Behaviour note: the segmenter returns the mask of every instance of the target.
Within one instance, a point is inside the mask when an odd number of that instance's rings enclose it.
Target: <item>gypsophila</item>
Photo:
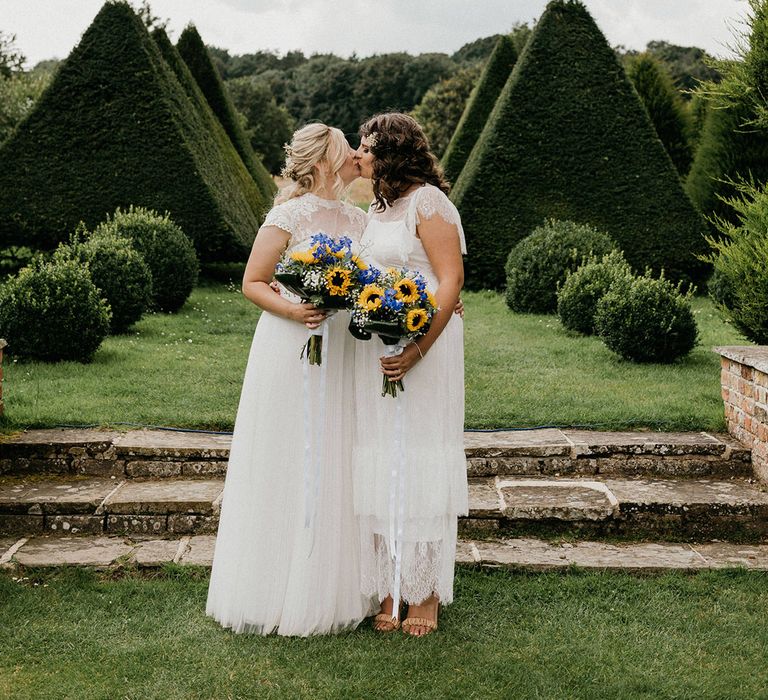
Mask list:
[[[371,149],[375,148],[378,144],[379,136],[378,132],[372,132],[366,136],[368,143],[368,148]]]

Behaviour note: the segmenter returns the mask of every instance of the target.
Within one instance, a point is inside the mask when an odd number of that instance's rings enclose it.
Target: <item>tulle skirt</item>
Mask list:
[[[425,357],[404,378],[404,391],[396,398],[381,395],[380,357],[384,354],[382,342],[376,337],[356,344],[355,355],[356,434],[353,453],[355,510],[361,531],[361,591],[380,600],[394,593],[396,576],[394,550],[400,542],[400,594],[404,602],[419,603],[435,592],[444,605],[453,601],[453,583],[458,515],[466,514],[468,509],[466,461],[463,443],[464,405],[463,320],[454,315]]]
[[[320,367],[310,366],[306,378],[312,398],[308,415],[313,429],[320,428],[310,444],[317,459],[305,470],[305,377],[299,353],[308,336],[305,328],[298,323],[264,312],[257,325],[245,374],[228,465],[206,609],[208,615],[235,632],[305,636],[354,628],[369,613],[370,601],[360,591],[359,532],[353,510],[351,458],[354,341],[346,330],[348,315],[341,311],[328,320],[328,334],[322,354],[326,373],[324,411],[320,405]]]

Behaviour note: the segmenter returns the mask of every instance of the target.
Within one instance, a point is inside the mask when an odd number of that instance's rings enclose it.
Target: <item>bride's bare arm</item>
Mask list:
[[[438,281],[438,287],[435,294],[440,309],[433,318],[429,331],[417,340],[417,347],[413,344],[406,347],[401,355],[382,359],[382,367],[384,374],[396,379],[402,377],[430,348],[442,332],[454,313],[464,281],[463,263],[459,239],[455,225],[447,223],[441,216],[434,216],[430,219],[422,221],[418,228],[418,233]]]
[[[275,268],[287,246],[291,235],[275,226],[261,228],[253,244],[243,277],[242,290],[245,297],[265,311],[305,324],[310,328],[316,328],[325,317],[324,313],[310,304],[297,304],[289,302],[274,291],[269,285],[273,278]]]

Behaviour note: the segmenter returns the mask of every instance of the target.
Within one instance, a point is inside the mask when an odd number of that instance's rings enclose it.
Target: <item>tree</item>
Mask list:
[[[427,91],[419,104],[414,108],[412,115],[422,126],[429,140],[432,150],[438,157],[442,156],[451,139],[464,110],[468,99],[480,76],[482,64],[470,64],[453,75],[439,82]]]
[[[258,157],[254,154],[249,141],[239,122],[225,85],[214,67],[206,48],[196,28],[190,24],[183,31],[177,44],[177,49],[192,74],[214,113],[218,118],[231,140],[237,151],[261,192],[264,202],[269,202],[276,191],[276,186]]]
[[[39,99],[50,82],[51,78],[50,74],[43,72],[21,73],[15,74],[10,77],[0,77],[0,144],[7,139],[19,123],[27,116]]]
[[[448,180],[456,182],[475,144],[481,133],[498,97],[505,85],[517,60],[518,53],[511,37],[505,35],[500,37],[494,50],[486,65],[474,91],[471,96],[442,159],[442,164]]]
[[[19,245],[48,250],[67,237],[81,220],[91,229],[117,208],[133,204],[169,213],[194,242],[203,260],[237,260],[246,255],[260,224],[263,201],[257,187],[230,144],[227,150],[200,116],[144,26],[126,2],[107,2],[67,59],[59,68],[52,82],[30,114],[0,149],[0,246]]]
[[[22,71],[27,58],[15,47],[16,38],[16,34],[9,34],[0,30],[0,77],[9,78],[15,73]]]
[[[629,60],[627,73],[643,103],[661,141],[680,175],[685,176],[690,168],[692,157],[692,149],[688,139],[691,128],[688,111],[673,83],[670,75],[662,63],[648,54],[641,54]]]
[[[283,144],[290,141],[294,128],[294,121],[286,109],[277,105],[275,98],[267,83],[257,78],[245,77],[228,81],[227,86],[235,106],[246,118],[246,127],[253,150],[260,155],[266,168],[273,174],[278,174],[284,160]]]
[[[750,0],[751,13],[747,19],[745,31],[737,37],[738,59],[721,61],[716,64],[722,78],[721,82],[711,81],[701,84],[698,94],[709,103],[698,149],[685,186],[692,200],[704,214],[737,223],[736,210],[725,202],[739,194],[739,185],[745,182],[758,186],[768,182],[768,53],[768,0]]]
[[[468,287],[500,287],[504,280],[504,262],[512,246],[548,218],[586,223],[611,235],[635,270],[665,270],[670,279],[700,280],[707,267],[694,256],[705,248],[705,224],[686,197],[678,177],[618,59],[582,3],[575,0],[551,0],[537,24],[453,190],[452,198],[461,213],[468,249],[466,276]]]
[[[716,60],[705,51],[697,47],[685,47],[671,44],[664,41],[650,41],[646,47],[646,52],[661,61],[669,68],[674,84],[678,86],[684,99],[690,99],[691,91],[695,90],[701,82],[718,82],[720,78],[719,71],[713,65]]]

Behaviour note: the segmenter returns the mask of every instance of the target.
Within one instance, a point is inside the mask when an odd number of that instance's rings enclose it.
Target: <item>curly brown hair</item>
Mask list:
[[[374,208],[379,211],[391,205],[415,184],[429,183],[437,187],[447,195],[450,190],[450,185],[445,179],[441,166],[429,147],[428,141],[419,123],[407,114],[395,112],[376,115],[361,125],[359,132],[362,137],[368,138],[375,134],[373,145],[369,147],[374,157],[372,165],[373,174],[372,178],[375,203]]]

